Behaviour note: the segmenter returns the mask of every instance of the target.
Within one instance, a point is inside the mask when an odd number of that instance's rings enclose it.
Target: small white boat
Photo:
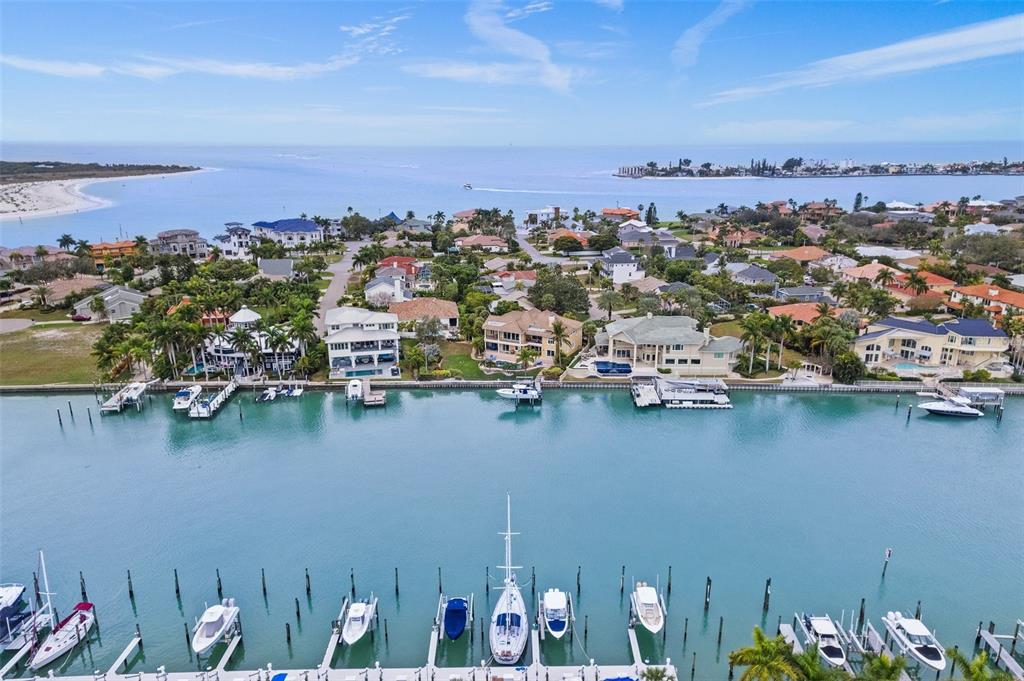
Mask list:
[[[520,383],[516,383],[510,388],[500,388],[495,391],[502,398],[513,400],[517,402],[522,401],[534,402],[542,399],[542,392],[539,385]]]
[[[902,653],[926,666],[939,672],[943,671],[946,666],[946,660],[943,648],[920,619],[902,617],[902,612],[886,612],[882,620],[892,639],[894,644]]]
[[[344,643],[351,646],[360,640],[368,631],[372,623],[375,613],[377,599],[371,593],[371,598],[354,602],[350,604],[346,613],[342,629],[342,639]]]
[[[570,619],[569,599],[567,594],[560,590],[551,588],[544,593],[541,603],[541,610],[542,618],[546,631],[557,640],[562,638],[569,629]]]
[[[233,598],[225,598],[221,603],[208,607],[197,621],[194,628],[191,646],[197,656],[206,654],[232,630],[237,621],[240,612]]]
[[[516,664],[522,656],[526,646],[529,633],[526,609],[514,571],[518,566],[511,565],[511,538],[513,534],[511,530],[510,496],[507,496],[507,529],[503,534],[505,538],[505,564],[499,567],[505,570],[504,586],[492,613],[489,634],[490,647],[495,661],[499,664],[509,665]]]
[[[968,398],[957,396],[953,396],[933,401],[919,404],[918,407],[927,411],[932,414],[946,416],[969,417],[978,417],[983,416],[983,412],[971,406]]]
[[[23,608],[25,604],[22,597],[25,591],[25,585],[14,583],[8,583],[6,584],[0,584],[0,620],[6,619],[12,617],[20,612]]]
[[[634,613],[639,622],[649,631],[655,634],[660,632],[665,623],[664,611],[660,596],[654,587],[649,586],[646,582],[636,582],[636,588],[630,596]]]
[[[172,409],[176,411],[188,410],[194,401],[199,397],[202,392],[202,387],[198,385],[192,385],[178,390],[175,394],[173,402]]]
[[[263,391],[258,399],[262,402],[266,402],[275,400],[278,395],[278,388],[274,387],[269,387]]]
[[[353,401],[361,401],[363,398],[363,382],[358,379],[353,379],[348,382],[346,390],[346,399]]]
[[[471,184],[469,183],[465,183],[463,186],[463,188],[467,190],[471,190],[473,188]]]
[[[69,652],[89,636],[90,631],[96,622],[95,610],[92,603],[82,602],[75,606],[71,614],[61,621],[50,633],[36,652],[29,665],[29,669],[36,670],[53,662]]]
[[[305,389],[300,385],[296,384],[288,391],[288,397],[301,397]]]
[[[831,618],[827,616],[815,616],[803,615],[803,621],[804,629],[809,638],[809,642],[817,643],[819,655],[825,663],[834,667],[842,667],[846,662],[846,655],[839,637],[838,632]]]

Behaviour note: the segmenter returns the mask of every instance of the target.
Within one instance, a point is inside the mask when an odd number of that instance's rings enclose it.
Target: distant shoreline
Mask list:
[[[115,202],[88,194],[83,190],[90,185],[107,182],[149,179],[163,179],[217,170],[213,168],[198,168],[193,170],[161,174],[157,173],[63,180],[48,180],[0,185],[0,223],[39,218],[64,216],[113,206]]]
[[[845,179],[878,178],[923,177],[958,177],[963,178],[986,177],[1019,177],[1024,178],[1024,173],[1007,172],[1006,173],[874,173],[831,175],[793,175],[789,176],[771,175],[766,176],[750,175],[700,176],[636,176],[617,173],[612,173],[613,177],[632,180],[790,180],[815,179]]]

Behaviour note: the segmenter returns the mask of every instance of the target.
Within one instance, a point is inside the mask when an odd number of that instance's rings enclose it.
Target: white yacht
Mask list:
[[[904,617],[899,611],[891,612],[886,613],[882,620],[892,639],[893,643],[902,653],[926,666],[939,672],[943,671],[946,666],[946,658],[942,647],[920,619]]]
[[[176,392],[173,401],[172,409],[176,411],[188,410],[194,401],[199,397],[202,392],[202,387],[199,385],[192,385],[181,389]]]
[[[344,620],[342,631],[342,639],[346,645],[353,645],[364,636],[371,626],[375,613],[377,599],[371,594],[371,598],[353,602],[349,605]]]
[[[500,388],[495,391],[502,398],[513,400],[517,402],[522,401],[534,402],[542,399],[542,391],[538,381],[532,384],[528,383],[515,383],[509,388]]]
[[[505,570],[504,586],[492,614],[489,635],[490,647],[495,661],[499,664],[509,665],[516,664],[524,652],[529,634],[526,609],[514,571],[518,566],[511,565],[511,538],[514,534],[511,529],[510,495],[507,495],[507,527],[504,533],[505,549],[505,565],[497,566]]]
[[[645,582],[637,582],[635,589],[630,597],[634,614],[642,625],[649,631],[655,634],[660,632],[664,625],[665,618],[663,605],[660,597],[656,589]]]
[[[544,627],[549,634],[557,640],[562,638],[568,630],[570,625],[569,595],[560,590],[552,588],[545,592],[541,601],[541,613]]]
[[[952,396],[929,402],[919,404],[918,407],[936,415],[964,417],[979,417],[983,415],[982,411],[971,406],[969,398],[958,396]]]
[[[835,667],[842,667],[846,662],[846,655],[841,643],[838,632],[830,616],[814,616],[804,615],[802,619],[804,629],[809,641],[817,644],[819,656],[829,665]]]
[[[225,598],[221,603],[208,607],[197,621],[194,628],[191,646],[197,656],[206,654],[231,631],[239,616],[239,610],[233,598]]]
[[[272,386],[265,389],[261,394],[258,401],[266,402],[275,400],[278,395],[278,388]]]
[[[53,662],[71,651],[80,643],[88,638],[90,632],[96,621],[95,609],[92,603],[80,602],[69,615],[65,618],[51,631],[33,657],[29,665],[30,670],[36,670]]]
[[[6,584],[0,584],[0,620],[6,619],[15,615],[21,611],[24,606],[23,596],[25,591],[25,586],[21,584],[11,583]]]
[[[351,379],[348,383],[346,391],[346,399],[352,401],[361,401],[363,398],[363,382],[358,379]]]

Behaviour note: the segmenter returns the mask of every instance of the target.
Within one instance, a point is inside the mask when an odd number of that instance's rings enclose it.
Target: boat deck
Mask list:
[[[232,380],[206,404],[202,404],[202,396],[193,402],[189,409],[188,413],[191,418],[212,418],[221,407],[227,402],[237,389],[238,385],[236,381]]]
[[[1014,644],[1018,638],[1023,638],[1020,634],[1021,628],[1021,622],[1019,622],[1013,636],[998,636],[991,632],[980,628],[978,634],[981,640],[982,649],[987,650],[996,666],[1004,669],[1019,681],[1024,681],[1024,669],[1011,652],[1015,648]],[[1007,649],[1007,645],[1001,639],[1009,639],[1011,649]]]
[[[123,387],[101,404],[100,409],[101,413],[120,412],[127,406],[135,406],[140,409],[142,402],[142,398],[148,387],[146,383],[134,382]]]

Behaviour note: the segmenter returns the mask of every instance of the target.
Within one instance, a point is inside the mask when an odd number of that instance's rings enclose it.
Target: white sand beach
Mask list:
[[[179,173],[138,175],[70,180],[57,180],[0,185],[0,222],[6,222],[15,220],[68,215],[113,206],[111,201],[87,194],[84,190],[89,185],[106,182],[164,178],[195,173],[214,169],[200,169],[198,170]]]

